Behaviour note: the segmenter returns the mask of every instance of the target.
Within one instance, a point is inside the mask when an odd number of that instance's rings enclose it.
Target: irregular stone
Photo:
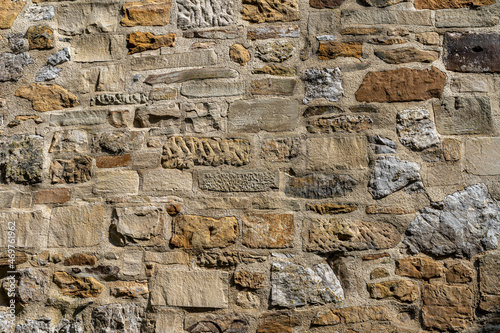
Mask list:
[[[335,309],[318,313],[312,322],[312,325],[323,326],[328,326],[342,324],[346,324],[361,323],[371,321],[390,321],[391,319],[387,308],[380,306],[357,306],[355,307],[350,307],[339,309]]]
[[[110,227],[110,240],[116,245],[122,246],[129,245],[139,245],[148,246],[160,244],[164,243],[165,233],[165,222],[164,211],[160,208],[152,206],[140,207],[115,208],[114,218]]]
[[[244,288],[256,289],[260,289],[265,287],[265,277],[263,273],[243,271],[244,270],[234,273],[234,283]]]
[[[171,0],[149,0],[141,2],[130,2],[124,3],[122,11],[123,15],[121,22],[121,26],[163,26],[170,23]]]
[[[116,15],[119,11],[120,5],[118,2],[101,2],[79,3],[74,2],[70,4],[60,4],[57,9],[57,13],[56,18],[58,31],[66,35],[79,35],[85,33],[100,33],[115,32],[119,23],[116,19]]]
[[[164,88],[153,88],[150,93],[149,98],[151,100],[155,101],[168,100],[172,100],[177,99],[178,94],[178,90],[175,88],[166,87]]]
[[[59,288],[59,292],[64,295],[83,298],[92,297],[98,297],[104,289],[104,285],[103,285],[92,277],[78,277],[72,276],[64,272],[59,271],[54,273],[54,282]]]
[[[31,21],[50,20],[55,16],[54,10],[54,6],[42,6],[32,5],[27,8],[27,9],[25,13],[25,18],[26,18]]]
[[[482,96],[466,97],[458,96],[445,98],[440,101],[433,104],[436,122],[436,126],[440,134],[449,135],[485,134],[489,134],[493,131],[492,124],[490,100],[487,96]]]
[[[120,94],[104,94],[93,96],[90,102],[90,106],[101,105],[120,105],[139,104],[143,104],[147,103],[149,99],[147,95],[143,93],[124,94],[118,93]]]
[[[42,302],[46,300],[48,291],[50,284],[48,273],[46,270],[30,268],[26,269],[21,269],[17,270],[18,274],[16,278],[17,282],[17,287],[15,291],[15,296],[17,301],[25,305],[35,302]],[[3,287],[5,288],[5,283]]]
[[[498,24],[500,18],[497,10],[489,11],[491,10],[481,10],[459,9],[454,9],[446,10],[437,10],[435,18],[436,22],[435,24],[437,28],[464,28],[487,27],[491,27]]]
[[[45,204],[60,203],[64,203],[70,200],[71,192],[69,188],[58,188],[56,189],[51,189],[41,190],[36,192],[36,198],[35,200],[36,204]]]
[[[328,264],[317,264],[311,268],[285,262],[273,262],[271,269],[271,301],[273,306],[278,306],[290,308],[312,304],[317,304],[338,303],[344,300],[344,292],[339,280],[331,268]]]
[[[163,147],[162,164],[163,168],[173,168],[182,169],[191,168],[197,165],[214,166],[214,167],[226,164],[234,166],[242,166],[249,163],[250,155],[250,141],[241,139],[215,139],[205,138],[183,137],[174,136],[167,139]]]
[[[296,71],[294,68],[284,67],[279,65],[273,64],[271,65],[266,65],[259,69],[256,69],[252,70],[252,74],[264,74],[280,76],[289,76],[291,77],[296,75]]]
[[[397,10],[377,9],[368,11],[364,10],[341,10],[341,18],[342,26],[385,25],[385,24],[404,25],[432,26],[431,14],[430,11],[419,11]]]
[[[439,277],[443,275],[443,267],[441,263],[437,261],[424,257],[408,257],[396,261],[395,274],[408,277],[427,280],[434,278]]]
[[[337,8],[345,1],[343,0],[309,0],[309,5],[313,8],[321,9],[330,8]]]
[[[54,32],[52,28],[46,25],[40,25],[36,26],[32,26],[27,30],[26,37],[29,43],[29,50],[38,49],[42,50],[54,48]]]
[[[127,47],[129,50],[128,54],[131,54],[141,52],[148,50],[154,50],[158,49],[162,47],[175,47],[176,33],[171,33],[163,35],[155,35],[149,32],[134,32],[127,35]]]
[[[95,153],[121,154],[131,152],[140,149],[143,145],[145,138],[144,132],[140,131],[106,131],[104,132],[97,132],[93,134],[92,141],[92,151]]]
[[[22,11],[26,4],[24,1],[18,1],[4,0],[0,0],[0,29],[10,29],[13,23],[17,17],[20,12]]]
[[[337,204],[333,203],[319,204],[308,204],[310,203],[306,204],[306,209],[322,215],[327,214],[343,214],[352,212],[356,210],[357,210],[357,206],[353,204]]]
[[[370,274],[370,279],[377,279],[386,277],[390,275],[388,271],[384,268],[375,268]]]
[[[24,33],[11,33],[7,35],[7,36],[9,43],[10,48],[13,53],[17,54],[30,51],[29,50],[29,44]]]
[[[233,6],[233,2],[229,0],[177,0],[178,15],[177,26],[181,29],[203,28],[204,27],[223,26],[232,25],[234,20],[233,17],[234,11]]]
[[[103,34],[94,34],[88,35],[84,34],[73,37],[71,42],[73,47],[74,52],[72,57],[73,61],[86,63],[91,62],[103,62],[115,60],[123,55],[121,50],[125,48],[125,41],[121,39],[120,40],[118,35]]]
[[[13,121],[9,122],[7,125],[7,126],[12,128],[13,127],[18,126],[23,122],[30,120],[31,120],[36,124],[40,124],[44,122],[39,116],[35,115],[29,115],[27,116],[15,116]]]
[[[229,56],[231,60],[235,62],[240,64],[242,66],[246,65],[250,60],[250,53],[249,53],[247,48],[240,44],[234,44],[230,47],[229,52]]]
[[[62,69],[48,65],[46,65],[41,68],[37,73],[35,79],[36,82],[42,82],[52,80],[58,77],[60,72],[62,71]]]
[[[465,150],[466,159],[465,164],[465,169],[470,173],[476,175],[496,175],[500,174],[500,168],[498,156],[498,146],[499,142],[498,138],[472,138],[466,141]]]
[[[168,55],[155,56],[135,57],[130,60],[132,71],[141,71],[166,68],[190,67],[199,66],[209,66],[217,64],[217,54],[212,50],[207,50],[205,51],[191,52],[167,54]]]
[[[472,33],[445,33],[444,38],[443,47],[445,51],[443,55],[443,59],[446,69],[459,72],[471,72],[476,73],[493,72],[500,72],[500,61],[497,57],[499,51],[500,33],[486,33],[482,34]]]
[[[199,270],[197,271],[188,271],[160,269],[152,280],[151,297],[150,302],[152,306],[168,306],[192,308],[210,308],[215,309],[228,307],[228,283],[229,277],[227,272]]]
[[[242,230],[242,244],[250,248],[288,248],[293,246],[294,236],[294,223],[292,214],[251,214],[243,217]]]
[[[16,135],[9,138],[0,140],[0,181],[8,183],[31,184],[39,183],[42,181],[43,161],[43,138],[35,135],[28,136],[22,135],[20,136]]]
[[[380,199],[388,195],[403,189],[408,192],[422,192],[424,188],[419,172],[420,170],[420,165],[414,162],[404,161],[391,156],[380,156],[377,160],[368,185],[370,193],[374,199]]]
[[[415,69],[403,68],[380,72],[370,72],[365,76],[361,85],[355,95],[357,101],[372,102],[392,102],[415,101],[424,101],[431,98],[440,98],[446,83],[446,74],[431,66],[431,69]]]
[[[372,135],[374,136],[369,136],[369,140],[371,149],[372,149],[375,154],[392,154],[396,153],[396,149],[397,147],[396,143],[388,138],[385,138],[378,135]]]
[[[181,104],[181,111],[183,111],[185,115],[184,129],[186,133],[204,133],[221,131],[225,131],[227,127],[227,103],[223,101],[219,102],[206,102],[194,103],[190,102]]]
[[[366,6],[382,8],[386,7],[399,3],[407,1],[408,0],[361,0],[362,4]]]
[[[129,154],[124,154],[126,155],[116,156],[100,156],[96,157],[96,166],[99,168],[112,168],[117,167],[128,166],[130,163],[131,159],[131,155]]]
[[[133,303],[128,303],[126,304],[109,304],[96,307],[92,312],[92,323],[95,333],[119,333],[120,331],[130,333],[140,333],[141,329],[143,310]]]
[[[29,212],[0,212],[0,222],[5,226],[10,226],[14,221],[16,228],[16,246],[18,249],[25,248],[33,248],[37,245],[45,246],[46,241],[41,236],[46,228],[46,222],[42,217],[42,211]],[[8,237],[4,237],[0,239],[0,245],[3,249],[8,247]]]
[[[300,325],[300,321],[297,317],[291,316],[287,314],[273,313],[267,313],[260,317],[259,322],[256,333],[278,333],[276,332],[285,333],[293,333],[293,327]]]
[[[14,258],[12,258],[12,254],[7,251],[9,250],[0,253],[0,266],[5,266],[16,265],[16,266],[24,263],[28,261],[28,256],[25,252],[15,251],[14,252]]]
[[[106,265],[98,265],[97,267],[87,268],[85,270],[87,273],[99,275],[102,279],[107,280],[114,280],[118,279],[118,273],[120,272],[120,268],[116,266]]]
[[[293,53],[295,49],[294,47],[290,42],[278,41],[279,42],[268,43],[257,46],[256,51],[256,56],[263,61],[268,62],[276,62],[280,63],[292,57]]]
[[[316,174],[318,175],[313,175],[301,177],[288,177],[284,192],[288,196],[304,198],[317,199],[344,196],[350,193],[358,183],[358,182],[348,175],[324,175]]]
[[[169,84],[170,83],[183,82],[191,80],[207,79],[224,78],[234,78],[238,76],[238,72],[232,69],[216,68],[202,68],[198,69],[192,69],[186,70],[167,73],[168,74],[149,75],[144,82],[151,85],[163,83]]]
[[[292,96],[294,92],[297,80],[293,79],[283,79],[269,78],[267,79],[253,80],[251,84],[251,91],[252,95],[281,95]]]
[[[49,126],[70,126],[79,125],[86,126],[103,124],[107,122],[107,116],[108,112],[105,110],[92,110],[88,111],[77,111],[67,112],[59,114],[50,113],[50,119]]]
[[[467,328],[473,319],[473,295],[469,288],[462,286],[451,286],[436,284],[424,284],[422,295],[423,302],[422,315],[423,326],[427,329],[436,329],[442,331],[450,330],[451,331],[456,331]]]
[[[36,320],[26,319],[24,324],[19,324],[15,326],[15,333],[29,333],[27,332],[48,333],[53,332],[50,326],[51,322],[51,318],[41,318]],[[7,324],[6,325],[6,331],[12,331],[13,327]]]
[[[206,81],[202,81],[185,84],[183,84],[180,92],[183,96],[199,98],[204,97],[215,97],[234,96],[243,95],[245,92],[245,83],[240,81],[234,82]]]
[[[23,73],[23,68],[34,62],[33,60],[27,52],[18,54],[6,53],[8,52],[0,54],[0,82],[11,81],[18,81],[22,77]]]
[[[282,1],[272,0],[242,0],[243,5],[242,16],[243,19],[253,23],[274,22],[278,21],[285,22],[295,21],[299,20],[299,8],[297,0],[286,0]]]
[[[392,297],[403,302],[413,302],[418,299],[419,294],[418,287],[414,282],[406,280],[394,280],[390,281],[386,281],[377,283],[368,283],[367,288],[370,294],[370,297],[376,299],[383,299],[387,298]]]
[[[343,251],[359,251],[373,249],[386,249],[395,247],[401,241],[401,236],[394,226],[388,223],[380,222],[346,221],[336,219],[332,219],[328,221],[318,220],[312,220],[304,237],[305,250],[312,252],[325,253]]]
[[[472,281],[475,274],[475,270],[470,268],[463,263],[458,262],[450,266],[446,272],[446,281],[449,283],[467,283]]]
[[[331,102],[336,102],[343,96],[344,92],[342,85],[342,79],[340,69],[337,67],[333,69],[307,69],[305,72],[306,77],[305,82],[305,96],[302,103],[306,104],[317,98],[324,98]]]
[[[422,252],[438,256],[454,255],[458,257],[469,257],[485,251],[495,249],[498,244],[497,238],[500,232],[500,209],[489,195],[487,187],[483,184],[478,184],[468,187],[464,190],[445,197],[443,201],[434,206],[440,208],[425,207],[407,228],[405,241],[412,253]]]
[[[92,176],[92,158],[89,156],[82,156],[76,157],[70,160],[66,160],[56,159],[51,162],[50,170],[52,183],[81,183],[86,182],[90,180]]]
[[[108,286],[110,290],[110,295],[115,297],[138,298],[142,297],[145,298],[149,295],[148,282],[126,281],[117,281],[115,282],[109,282]]]
[[[183,32],[183,38],[193,38],[214,39],[236,39],[241,35],[237,29],[229,29],[216,28],[212,29],[208,29]]]
[[[363,255],[362,258],[363,261],[367,261],[376,260],[378,259],[390,257],[390,255],[386,252],[382,253],[379,253]]]
[[[197,256],[197,264],[204,267],[232,267],[242,263],[246,264],[262,262],[266,261],[266,256],[259,255],[255,253],[241,252],[234,251],[214,252],[204,251]]]
[[[442,140],[442,144],[443,154],[446,161],[457,161],[461,159],[461,142],[455,139],[447,138]]]
[[[360,132],[365,131],[371,129],[373,121],[369,116],[361,115],[335,115],[331,116],[326,116],[308,120],[306,127],[308,132],[313,133],[322,133],[345,132]]]
[[[294,129],[297,123],[298,111],[298,106],[297,102],[290,99],[255,99],[251,100],[239,100],[231,103],[228,114],[228,126],[229,132],[257,132],[261,130],[271,132],[289,131]]]
[[[71,58],[70,49],[67,47],[50,56],[49,57],[47,61],[48,64],[54,66],[64,63],[71,60]]]
[[[183,172],[179,170],[171,170],[157,169],[155,170],[149,171],[142,173],[142,191],[149,193],[165,193],[165,192],[178,194],[178,192],[191,191],[193,186],[192,181],[192,174],[189,172]]]
[[[190,47],[190,49],[214,49],[216,44],[215,41],[207,41],[205,42],[194,42]]]
[[[366,207],[366,213],[369,214],[383,214],[402,215],[415,213],[415,211],[399,207],[387,207],[371,205]]]
[[[208,217],[191,215],[183,215],[173,219],[171,244],[176,247],[186,248],[190,249],[221,248],[227,247],[235,242],[238,235],[238,223],[235,217],[225,217],[218,219]]]
[[[97,170],[96,175],[96,181],[92,191],[96,194],[102,195],[123,194],[137,194],[139,186],[139,176],[136,171],[126,170]]]
[[[361,58],[362,54],[362,42],[340,42],[331,41],[327,42],[319,42],[318,56],[320,60],[325,60],[334,59],[338,57],[348,57]]]
[[[284,162],[298,156],[301,142],[299,138],[293,138],[288,137],[284,138],[269,139],[263,142],[261,147],[262,151],[261,156],[265,160],[273,162]]]
[[[30,100],[32,102],[32,106],[34,110],[42,112],[56,110],[60,110],[66,108],[71,108],[79,105],[78,97],[56,84],[51,85],[35,84],[21,86],[14,95],[20,97]]]
[[[368,167],[368,155],[366,138],[359,136],[346,136],[342,137],[320,138],[311,138],[307,140],[308,146],[307,168],[317,171],[333,171],[337,169],[362,169]]]
[[[198,173],[198,180],[200,189],[209,191],[230,192],[264,192],[278,187],[276,175],[267,171],[253,170],[247,170],[245,171],[203,171]]]
[[[105,208],[101,205],[83,205],[79,206],[74,206],[56,207],[51,210],[48,241],[48,247],[88,247],[97,246],[101,241],[102,227],[105,223]]]
[[[375,51],[375,55],[381,59],[385,62],[391,64],[397,64],[413,62],[420,62],[429,63],[437,60],[439,56],[439,52],[433,51],[422,50],[412,47],[407,47],[405,48],[401,48],[386,50],[379,50]]]
[[[380,38],[376,37],[378,38],[374,38],[369,41],[371,44],[380,45],[387,45],[406,44],[408,41],[406,39],[398,38]]]
[[[92,266],[96,264],[97,263],[97,259],[95,256],[81,253],[77,253],[67,257],[64,261],[64,265],[67,266]]]
[[[397,130],[400,141],[402,144],[413,150],[420,151],[439,144],[440,143],[438,135],[433,121],[429,120],[429,113],[426,109],[418,108],[408,109],[398,112],[396,117],[397,123]]]
[[[500,278],[498,274],[498,270],[500,267],[500,263],[499,256],[494,254],[489,254],[479,258],[479,281],[481,299],[480,297],[480,309],[489,312],[498,312],[500,308]]]
[[[260,26],[249,26],[247,29],[247,39],[254,40],[259,39],[282,38],[300,38],[300,29],[298,25],[277,25],[275,26],[268,26],[264,27]]]
[[[435,10],[439,9],[456,8],[464,8],[471,7],[475,8],[481,6],[487,5],[491,5],[495,3],[495,0],[475,0],[471,1],[459,0],[449,0],[445,1],[429,0],[416,0],[414,5],[416,9],[428,9]]]
[[[418,42],[423,44],[426,45],[439,45],[440,41],[439,33],[435,32],[421,32],[423,33],[419,33],[415,34],[415,38]]]
[[[184,322],[184,328],[187,332],[194,333],[200,332],[219,333],[243,333],[248,332],[250,324],[250,318],[243,314],[218,315],[212,314],[193,314],[186,316]]]
[[[344,35],[356,35],[354,36],[361,35],[376,35],[382,33],[382,29],[380,28],[366,28],[352,27],[348,27],[350,28],[345,28],[341,30],[341,34]]]
[[[125,85],[125,81],[124,68],[122,64],[110,64],[105,67],[100,67],[98,75],[97,84],[95,88],[96,91],[122,91]],[[95,100],[94,98],[90,100],[93,105]],[[105,97],[101,95],[97,97]],[[117,102],[118,98],[114,101]],[[118,96],[117,94],[113,96]]]
[[[244,309],[255,309],[259,308],[261,303],[259,298],[256,294],[251,291],[241,291],[237,293],[236,300],[236,305]]]

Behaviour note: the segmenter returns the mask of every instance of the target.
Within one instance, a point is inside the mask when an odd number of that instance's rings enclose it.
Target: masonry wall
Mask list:
[[[500,332],[500,254],[497,249],[500,230],[500,110],[500,5],[493,0],[210,0],[90,1],[0,0],[0,279],[0,332],[159,332],[259,332]],[[15,309],[15,322],[10,321],[10,307]]]

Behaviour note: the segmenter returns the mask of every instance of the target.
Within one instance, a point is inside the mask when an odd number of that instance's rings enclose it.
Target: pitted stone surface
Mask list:
[[[285,189],[285,194],[293,197],[317,199],[342,196],[349,194],[355,187],[358,183],[357,181],[348,175],[323,175],[319,174],[317,175],[299,177],[288,177]]]
[[[182,29],[187,29],[220,26],[225,26],[233,24],[234,2],[230,0],[177,0],[178,14],[178,27]]]
[[[133,303],[129,303],[127,304],[110,304],[99,306],[92,311],[92,321],[94,329],[96,333],[117,333],[125,331],[131,333],[139,333],[142,321],[143,310],[140,307]]]
[[[236,171],[232,172],[228,171],[215,172],[209,171],[200,172],[198,175],[199,186],[202,190],[226,192],[265,192],[277,187],[277,180],[275,175],[267,171],[259,171]]]
[[[243,5],[242,18],[253,23],[274,22],[278,21],[285,22],[295,21],[299,20],[299,8],[297,0],[285,0],[281,1],[277,0],[242,0]]]
[[[429,112],[424,109],[407,109],[399,112],[397,115],[397,129],[399,138],[402,144],[413,150],[420,151],[436,145],[440,142],[434,123],[429,118]]]
[[[500,61],[498,58],[500,34],[496,33],[481,34],[469,33],[446,33],[444,39],[444,52],[443,60],[448,70],[460,72],[472,72],[476,73],[487,72],[500,72]]]
[[[32,184],[41,182],[43,163],[42,151],[43,141],[41,136],[14,136],[9,139],[4,138],[0,139],[0,181],[10,183]]]
[[[310,69],[306,70],[305,97],[302,102],[306,104],[317,98],[324,98],[328,101],[335,102],[339,100],[343,96],[344,92],[342,85],[342,79],[340,70],[338,67],[333,69],[326,69],[321,70],[317,69]]]
[[[0,82],[11,81],[18,81],[22,77],[24,68],[33,62],[33,60],[27,52],[18,54],[9,53],[5,52],[0,55]]]

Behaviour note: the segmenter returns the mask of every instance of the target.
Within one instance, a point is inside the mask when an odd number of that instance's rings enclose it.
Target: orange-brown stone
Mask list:
[[[299,11],[298,0],[242,0],[243,5],[242,18],[253,23],[274,22],[279,21],[284,22],[295,21],[299,20]]]
[[[429,9],[434,10],[443,9],[466,8],[476,7],[495,4],[495,0],[415,0],[414,5],[416,9]]]
[[[98,297],[101,293],[105,286],[92,277],[75,277],[70,275],[65,272],[60,271],[54,273],[54,277],[53,281],[59,288],[59,292],[64,295],[83,298],[94,297]]]
[[[130,163],[131,159],[131,155],[129,154],[123,154],[125,155],[115,156],[100,156],[96,157],[96,166],[99,168],[110,168],[128,166]]]
[[[406,280],[393,280],[391,281],[386,281],[378,283],[373,283],[367,284],[367,288],[370,294],[370,297],[376,299],[383,299],[393,297],[401,301],[406,302],[413,302],[418,299],[419,294],[417,285],[414,282]]]
[[[67,266],[92,266],[96,264],[97,263],[97,259],[95,256],[82,253],[77,253],[72,255],[64,260],[64,265]]]
[[[257,329],[256,333],[293,333],[293,327],[300,325],[300,319],[285,314],[271,313],[262,316],[259,321],[259,325]]]
[[[158,49],[162,47],[175,47],[176,33],[171,33],[163,35],[155,35],[149,32],[134,32],[127,35],[127,47],[129,50],[128,54],[131,54],[141,52],[148,50],[154,50]]]
[[[395,274],[402,276],[406,276],[414,278],[423,279],[427,280],[433,278],[442,276],[443,272],[443,268],[442,264],[437,261],[428,258],[422,257],[406,257],[408,258],[401,259],[396,262]]]
[[[55,84],[51,85],[36,84],[32,84],[28,86],[22,86],[16,91],[15,96],[25,98],[31,101],[34,110],[42,112],[74,107],[80,104],[77,97],[73,94],[60,86]]]
[[[390,255],[386,252],[382,253],[379,253],[363,255],[362,258],[363,261],[367,261],[376,260],[381,258],[390,257]]]
[[[29,46],[29,50],[36,49],[42,49],[40,50],[50,49],[54,47],[54,32],[52,28],[46,25],[40,25],[36,26],[33,26],[28,29],[26,35],[27,40],[28,38]]]
[[[0,266],[8,266],[12,264],[17,265],[24,263],[28,260],[28,257],[26,253],[18,251],[16,251],[12,254],[7,251],[3,251],[5,252],[0,253]]]
[[[362,42],[342,42],[331,41],[327,42],[321,42],[319,46],[318,52],[318,56],[320,60],[325,60],[334,59],[338,57],[348,57],[361,58],[362,54]]]
[[[19,14],[26,4],[26,1],[16,1],[16,2],[9,0],[0,0],[0,29],[10,29],[13,23]]]
[[[234,280],[235,284],[240,285],[241,287],[253,289],[257,289],[264,288],[265,284],[265,277],[263,273],[243,271],[239,271],[234,274]]]
[[[357,206],[353,204],[336,204],[332,203],[330,204],[306,204],[307,209],[319,214],[340,214],[349,213],[354,211],[357,210]]]
[[[309,3],[311,7],[319,9],[330,8],[336,8],[340,6],[345,0],[309,0]]]
[[[446,281],[449,283],[467,283],[472,281],[475,271],[467,266],[466,264],[460,262],[454,264],[450,266],[446,272]]]
[[[392,64],[397,64],[413,62],[420,62],[429,63],[437,60],[439,56],[439,52],[435,51],[421,50],[417,48],[411,47],[407,47],[403,48],[399,48],[387,50],[379,50],[375,51],[375,55],[382,60],[387,63]]]
[[[123,17],[121,21],[121,25],[126,26],[162,26],[170,23],[170,18],[171,0],[147,0],[140,2],[126,2],[123,6]]]
[[[229,51],[229,55],[231,60],[235,62],[240,64],[242,66],[246,65],[250,60],[250,54],[247,48],[240,44],[234,44],[230,47]]]
[[[123,297],[132,298],[147,297],[149,294],[148,282],[124,281],[117,281],[115,282],[111,282],[108,284],[110,291],[110,295],[116,297]]]
[[[68,188],[58,188],[56,189],[49,189],[41,190],[36,192],[36,198],[35,200],[37,204],[42,204],[63,203],[69,201],[71,196],[71,190]]]

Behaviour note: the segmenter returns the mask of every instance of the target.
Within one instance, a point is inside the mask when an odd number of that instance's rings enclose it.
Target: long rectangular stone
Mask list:
[[[137,194],[139,186],[139,177],[136,171],[126,170],[98,170],[96,174],[97,178],[93,191],[97,194]]]
[[[285,79],[269,78],[264,79],[253,80],[251,84],[251,91],[252,95],[281,95],[292,96],[294,92],[297,80],[293,79]]]
[[[266,170],[248,170],[244,171],[202,171],[198,173],[198,184],[201,190],[224,192],[264,192],[278,187],[278,179],[277,174],[274,174]]]
[[[82,3],[62,4],[57,7],[57,13],[56,17],[58,30],[63,33],[69,35],[76,35],[84,33],[89,26],[94,31],[96,30],[100,32],[115,32],[119,22],[115,16],[120,9],[120,2],[114,2],[107,3],[103,2],[93,2],[91,3]]]
[[[183,191],[192,191],[192,174],[189,172],[185,172],[178,170],[170,170],[158,169],[156,170],[147,171],[142,174],[143,181],[142,186],[142,190],[147,193],[169,193]]]
[[[50,114],[50,126],[56,126],[91,125],[95,125],[102,124],[107,122],[107,110],[91,110],[87,111],[77,111],[67,112],[56,114]]]
[[[446,67],[446,69],[459,72],[471,72],[475,73],[494,72],[500,72],[500,33],[445,33],[443,44],[445,51],[443,57],[443,61]],[[476,76],[472,82],[481,82]]]
[[[181,89],[181,94],[184,96],[197,98],[210,97],[236,96],[245,94],[245,83],[240,81],[236,82],[204,81],[196,82],[184,84]]]
[[[230,132],[257,132],[261,130],[272,132],[287,131],[295,129],[298,115],[298,105],[297,101],[290,99],[256,99],[254,100],[238,100],[230,105],[228,117],[228,128]]]
[[[455,9],[448,10],[438,10],[435,15],[436,23],[436,27],[441,28],[462,28],[485,27],[489,27],[497,25],[499,22],[499,15],[486,10]]]
[[[215,65],[217,62],[217,54],[212,50],[208,50],[206,51],[179,53],[157,56],[134,57],[131,61],[131,67],[133,71],[140,71],[165,68],[190,67],[199,66],[206,66]]]
[[[248,27],[247,32],[247,38],[253,40],[257,39],[280,38],[300,38],[300,29],[298,25],[279,25],[277,26],[269,26],[265,27],[259,26],[253,26]]]
[[[341,13],[341,22],[343,27],[359,25],[375,25],[386,24],[409,25],[413,25],[428,26],[432,25],[431,16],[431,11],[415,11],[397,10],[377,9],[375,10],[366,10],[362,11],[356,10],[343,10]]]
[[[238,72],[232,69],[218,68],[203,68],[199,69],[192,69],[167,73],[163,74],[153,75],[148,76],[144,82],[151,85],[162,83],[169,84],[169,83],[184,82],[190,80],[203,79],[226,78],[234,78],[238,76]]]

